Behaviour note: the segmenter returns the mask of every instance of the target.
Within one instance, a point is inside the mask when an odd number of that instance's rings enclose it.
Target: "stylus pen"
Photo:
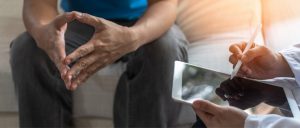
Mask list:
[[[242,54],[246,53],[251,47],[252,46],[257,35],[260,30],[261,30],[262,24],[258,24],[255,30],[246,46]],[[230,80],[231,79],[233,79],[236,75],[240,68],[242,64],[241,60],[238,60],[238,61],[235,67],[232,72]]]

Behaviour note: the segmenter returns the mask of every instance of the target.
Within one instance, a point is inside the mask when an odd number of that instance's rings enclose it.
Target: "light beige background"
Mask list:
[[[9,66],[8,57],[9,48],[9,44],[11,41],[13,39],[20,33],[24,31],[23,22],[22,24],[21,15],[22,0],[0,0],[0,72],[0,92],[1,94],[8,93],[8,96],[12,97],[8,99],[16,98],[15,97],[13,87],[5,87],[8,86],[12,86],[12,84],[6,82],[12,82],[10,76],[9,78],[6,74],[10,73]],[[0,126],[1,128],[10,127],[18,127],[18,124],[17,113],[13,112],[6,111],[4,112],[0,111]],[[16,106],[14,105],[8,105],[11,104],[16,104],[16,100],[7,100],[7,98],[1,97],[0,98],[0,104],[7,104],[7,106]],[[16,110],[18,108],[2,108],[4,109],[8,109],[12,111]]]

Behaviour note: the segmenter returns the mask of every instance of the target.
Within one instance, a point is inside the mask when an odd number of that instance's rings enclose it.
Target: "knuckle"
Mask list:
[[[82,56],[86,54],[88,50],[87,48],[83,48],[79,50],[79,55]]]
[[[82,83],[82,81],[78,79],[79,80],[76,80],[77,85],[81,85]]]
[[[96,49],[102,48],[103,47],[103,43],[100,42],[102,41],[94,41],[93,44]]]
[[[105,19],[100,17],[95,19],[97,20],[96,21],[99,23],[104,24]]]
[[[67,56],[66,58],[67,62],[73,62],[74,60],[75,59],[71,56]]]
[[[89,15],[86,13],[81,13],[82,18],[83,17],[87,17]]]
[[[87,63],[85,61],[81,61],[80,60],[79,65],[81,68],[86,68],[87,67]]]

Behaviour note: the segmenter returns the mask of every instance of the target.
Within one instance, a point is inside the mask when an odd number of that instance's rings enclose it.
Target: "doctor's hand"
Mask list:
[[[244,126],[245,121],[248,115],[247,113],[239,109],[232,107],[227,106],[225,107],[214,104],[208,101],[202,100],[198,100],[193,103],[193,106],[194,110],[196,113],[202,120],[207,127],[208,128],[243,128]]]
[[[75,63],[68,72],[66,77],[67,81],[69,81],[67,85],[71,90],[75,90],[77,87],[79,85],[86,81],[90,76],[105,66],[114,62],[121,57],[126,54],[135,51],[139,47],[135,37],[136,37],[136,33],[129,28],[119,25],[107,20],[93,16],[88,14],[82,13],[77,12],[75,18],[79,21],[86,24],[93,26],[95,28],[95,32],[91,39],[85,44],[80,47],[73,52],[68,55],[65,60],[65,63],[69,65],[73,62]]]
[[[247,43],[243,42],[242,43],[238,43],[231,45],[229,49],[232,54],[229,59],[229,60],[235,67],[235,65],[240,59],[243,63],[237,75],[242,77],[246,77],[258,79],[270,79],[276,77],[286,77],[293,76],[293,74],[289,66],[286,61],[281,54],[270,49],[264,46],[262,46],[256,45],[249,49],[246,53],[242,54],[242,52],[245,48]]]

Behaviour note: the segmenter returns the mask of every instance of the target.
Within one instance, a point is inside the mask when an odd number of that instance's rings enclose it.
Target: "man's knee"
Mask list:
[[[33,38],[26,32],[24,32],[11,42],[10,49],[10,62],[11,66],[13,69],[22,66],[22,67],[30,64],[30,65],[34,66],[34,63],[38,61],[37,58],[37,56],[41,56],[43,55],[42,51],[38,48]]]
[[[29,54],[30,52],[34,51],[34,47],[35,43],[34,39],[26,32],[24,32],[11,42],[10,47],[10,52],[12,61],[13,60],[17,58],[23,58]]]

